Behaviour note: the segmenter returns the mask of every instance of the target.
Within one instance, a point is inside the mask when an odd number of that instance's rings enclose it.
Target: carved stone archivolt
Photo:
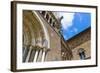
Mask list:
[[[35,46],[33,45],[37,46],[36,45],[42,46],[43,43],[42,43],[45,38],[44,32],[42,27],[38,20],[36,18],[34,14],[35,13],[30,12],[32,11],[26,11],[28,10],[25,11],[24,9],[23,14],[24,18],[23,23],[23,28],[24,26],[23,30],[23,34],[24,40],[23,38],[24,42],[24,45],[30,45]]]
[[[26,10],[23,10],[23,62],[29,62],[44,61],[45,59],[45,55],[48,50],[48,42],[45,36],[45,33],[43,28],[37,17],[34,12]]]

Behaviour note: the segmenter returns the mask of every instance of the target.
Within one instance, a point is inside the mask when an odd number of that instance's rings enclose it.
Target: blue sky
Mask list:
[[[58,14],[61,14],[59,15],[64,17],[63,18],[61,21],[62,27],[62,32],[63,30],[62,34],[65,40],[67,40],[79,33],[86,29],[87,28],[91,26],[91,14],[89,13],[85,13],[79,12],[75,13],[77,12],[70,13],[68,12],[64,13],[66,12],[62,12]]]

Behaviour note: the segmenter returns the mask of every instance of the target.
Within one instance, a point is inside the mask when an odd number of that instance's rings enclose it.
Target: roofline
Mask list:
[[[82,34],[88,30],[92,29],[91,28],[91,26],[89,27],[77,34],[70,38],[71,39],[65,40],[66,42],[71,40],[77,37],[77,36]]]

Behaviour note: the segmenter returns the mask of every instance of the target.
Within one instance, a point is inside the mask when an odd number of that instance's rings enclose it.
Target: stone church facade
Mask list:
[[[91,54],[90,56],[90,28],[85,31],[84,31],[78,35],[73,38],[68,40],[69,41],[65,41],[62,35],[61,34],[60,29],[61,25],[60,20],[61,22],[61,18],[57,18],[55,15],[57,14],[49,11],[37,11],[27,10],[23,10],[23,54],[22,59],[23,57],[23,62],[38,62],[51,61],[55,61],[72,60],[78,60],[80,59],[79,54],[77,51],[77,49],[80,53],[80,49],[79,51],[78,49],[82,48],[87,59],[90,58]]]

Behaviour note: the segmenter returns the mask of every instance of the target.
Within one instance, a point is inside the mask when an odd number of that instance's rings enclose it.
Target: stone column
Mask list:
[[[36,50],[35,57],[34,58],[34,62],[38,61],[37,60],[38,54],[38,50]]]
[[[23,58],[23,62],[27,61],[26,60],[26,59],[29,49],[28,50],[26,46],[24,46],[23,51],[23,56],[22,54]]]
[[[45,60],[46,51],[44,47],[42,55],[42,62],[46,61]]]
[[[40,62],[41,62],[42,56],[42,51],[43,53],[42,49],[40,49],[37,61]]]
[[[26,60],[27,63],[29,60],[32,49],[32,47],[30,47],[29,50]]]
[[[27,48],[28,47],[24,46],[23,51],[23,56],[24,58],[25,54]]]
[[[46,18],[47,12],[45,12],[44,18]]]
[[[51,18],[49,14],[48,23],[50,22],[50,18]]]

